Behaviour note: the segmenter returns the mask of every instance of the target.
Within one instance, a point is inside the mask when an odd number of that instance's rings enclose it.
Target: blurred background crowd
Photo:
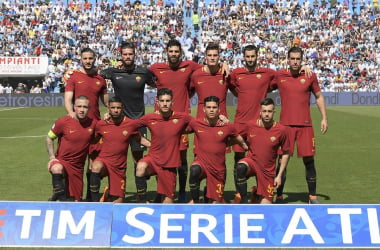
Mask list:
[[[362,91],[366,92],[379,91],[380,69],[380,38],[379,34],[380,16],[377,0],[325,1],[317,1],[267,0],[263,1],[229,0],[151,0],[146,1],[116,0],[111,2],[102,0],[93,1],[44,1],[6,0],[2,2],[0,17],[0,56],[33,56],[48,57],[49,61],[48,74],[40,81],[24,84],[27,92],[54,92],[59,92],[62,88],[61,78],[66,69],[79,67],[80,50],[85,47],[90,47],[97,52],[99,68],[109,67],[115,64],[119,54],[118,47],[122,41],[135,41],[137,52],[136,64],[148,65],[166,60],[165,45],[170,38],[175,38],[182,42],[185,60],[192,60],[202,63],[206,45],[210,42],[218,42],[221,48],[222,60],[228,61],[232,69],[243,65],[242,49],[245,45],[252,44],[260,47],[258,61],[261,66],[276,69],[286,68],[286,52],[290,46],[301,46],[305,52],[305,62],[318,76],[323,91],[338,92]],[[5,89],[7,83],[3,82],[0,88]]]

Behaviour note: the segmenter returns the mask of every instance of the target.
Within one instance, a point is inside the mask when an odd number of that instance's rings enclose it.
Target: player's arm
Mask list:
[[[305,65],[303,65],[300,70],[299,73],[304,72],[307,77],[310,78],[311,78],[313,72],[311,68],[310,68]]]
[[[222,62],[220,65],[222,74],[226,76],[227,78],[230,74],[230,68],[227,62]]]
[[[326,105],[325,102],[324,97],[320,91],[316,93],[315,92],[316,103],[322,117],[321,123],[321,127],[320,129],[322,133],[323,134],[325,134],[327,132],[328,128],[328,121],[326,109]]]
[[[274,180],[274,187],[277,188],[281,185],[281,183],[282,175],[285,170],[289,160],[289,151],[284,151],[282,155],[281,162],[278,174],[277,175]]]
[[[108,107],[109,99],[109,94],[107,93],[104,94],[100,96],[101,101],[105,107]]]
[[[231,146],[235,144],[239,144],[246,152],[249,149],[247,144],[244,140],[242,136],[238,135],[234,137],[232,137],[230,138],[227,143],[227,146]]]
[[[138,133],[134,135],[133,134],[133,139],[137,142],[146,147],[150,147],[151,145],[150,139],[149,141],[146,137],[140,135],[142,134]]]
[[[54,140],[58,137],[54,134],[55,133],[50,130],[47,136],[45,141],[46,147],[49,157],[50,161],[51,160],[55,159],[54,142]]]
[[[72,91],[65,91],[64,94],[64,105],[67,112],[69,116],[71,116],[73,118],[75,117],[75,113],[73,109],[73,105],[72,103],[74,95],[74,92]]]

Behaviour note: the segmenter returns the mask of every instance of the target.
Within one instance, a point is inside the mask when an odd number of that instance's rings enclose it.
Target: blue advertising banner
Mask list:
[[[104,203],[92,203],[48,202],[0,202],[0,246],[105,246],[109,247],[110,241],[112,213],[113,205]]]
[[[229,205],[151,205],[123,204],[114,206],[114,215],[112,227],[111,247],[210,247],[214,248],[227,247],[322,247],[367,247],[380,248],[379,220],[378,216],[380,205]]]

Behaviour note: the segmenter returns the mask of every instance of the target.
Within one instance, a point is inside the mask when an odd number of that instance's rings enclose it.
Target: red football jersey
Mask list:
[[[194,119],[190,122],[188,130],[194,131],[197,142],[197,152],[196,159],[202,163],[202,166],[216,172],[221,171],[225,171],[225,157],[226,151],[227,141],[229,137],[234,137],[238,135],[236,129],[232,123],[225,124],[223,125],[218,123],[216,126],[211,126],[207,121],[199,119]]]
[[[102,95],[107,94],[107,89],[105,80],[98,74],[88,75],[79,71],[75,71],[69,78],[65,87],[65,91],[72,91],[74,94],[74,100],[79,96],[83,95],[89,98],[90,103],[90,107],[89,112],[87,116],[93,119],[100,120],[101,118],[99,108],[99,97]]]
[[[226,107],[226,98],[228,87],[228,82],[225,76],[221,72],[221,68],[215,76],[205,71],[203,67],[198,69],[192,74],[190,88],[195,90],[198,98],[198,102],[197,115],[196,117],[202,119],[205,115],[203,110],[204,104],[204,98],[210,96],[217,96],[220,101],[220,113],[228,118]]]
[[[152,65],[149,69],[156,77],[156,86],[158,90],[163,88],[167,88],[173,90],[173,110],[183,112],[190,112],[189,90],[190,80],[190,76],[194,71],[202,66],[192,61],[182,61],[177,70],[173,70],[167,63],[156,63]]]
[[[173,167],[178,167],[181,165],[180,152],[180,142],[181,136],[184,131],[192,118],[191,116],[183,112],[174,112],[168,119],[164,119],[161,114],[155,113],[148,114],[144,116],[139,119],[141,125],[148,127],[150,131],[151,135],[151,146],[149,149],[148,155],[150,155],[157,165],[168,168]]]
[[[247,157],[250,157],[261,170],[271,175],[275,175],[276,160],[278,154],[278,150],[281,146],[282,151],[288,151],[290,147],[288,135],[287,128],[279,123],[275,122],[271,128],[267,130],[264,126],[259,126],[257,120],[253,120],[247,123],[242,136],[245,136],[247,141],[249,145],[249,151]]]
[[[297,77],[293,77],[288,70],[282,70],[277,72],[277,76],[271,87],[279,90],[281,99],[281,106],[280,123],[284,125],[312,126],[312,122],[310,112],[310,99],[311,93],[315,94],[321,91],[318,82],[317,77],[314,72],[309,79],[305,74],[302,74]]]
[[[58,138],[58,146],[56,152],[56,158],[70,163],[75,166],[82,165],[85,163],[88,153],[90,142],[94,133],[95,125],[97,121],[89,118],[81,123],[77,119],[66,116],[57,120],[52,127],[51,130]]]
[[[246,68],[242,67],[236,69],[232,71],[230,75],[231,79],[231,85],[234,90],[238,93],[238,102],[234,122],[243,123],[250,120],[259,118],[260,110],[260,101],[265,98],[270,88],[271,82],[275,79],[276,71],[268,68],[258,68],[253,72],[249,72]]]
[[[102,137],[102,148],[99,154],[100,158],[108,159],[112,164],[114,166],[122,167],[126,165],[129,143],[131,136],[137,134],[138,123],[134,120],[124,117],[124,120],[120,124],[116,124],[111,121],[107,121],[101,120],[97,123],[95,130],[95,134]]]

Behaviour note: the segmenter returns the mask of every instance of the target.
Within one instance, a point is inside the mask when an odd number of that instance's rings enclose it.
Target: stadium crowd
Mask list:
[[[45,91],[52,92],[61,84],[62,74],[69,68],[79,67],[80,51],[83,47],[90,47],[98,53],[98,67],[102,69],[116,63],[118,56],[118,47],[122,41],[135,41],[137,52],[136,64],[148,65],[166,60],[164,45],[171,38],[175,38],[182,43],[186,59],[203,62],[205,46],[212,41],[220,44],[222,58],[227,61],[232,69],[242,66],[242,48],[248,44],[254,44],[260,47],[259,60],[261,66],[277,69],[284,68],[286,64],[286,52],[291,45],[301,46],[306,51],[306,63],[318,76],[323,91],[343,92],[348,91],[379,91],[380,38],[379,34],[380,16],[379,8],[372,1],[360,0],[350,5],[346,2],[338,1],[334,7],[325,1],[310,3],[309,1],[299,2],[287,0],[271,1],[219,1],[213,0],[207,3],[203,0],[152,0],[148,3],[130,0],[109,2],[104,0],[100,0],[93,4],[87,1],[72,1],[65,3],[60,0],[43,2],[13,1],[6,0],[2,3],[0,17],[0,56],[44,56],[49,58],[48,74],[42,84]],[[197,18],[200,24],[194,23]]]

